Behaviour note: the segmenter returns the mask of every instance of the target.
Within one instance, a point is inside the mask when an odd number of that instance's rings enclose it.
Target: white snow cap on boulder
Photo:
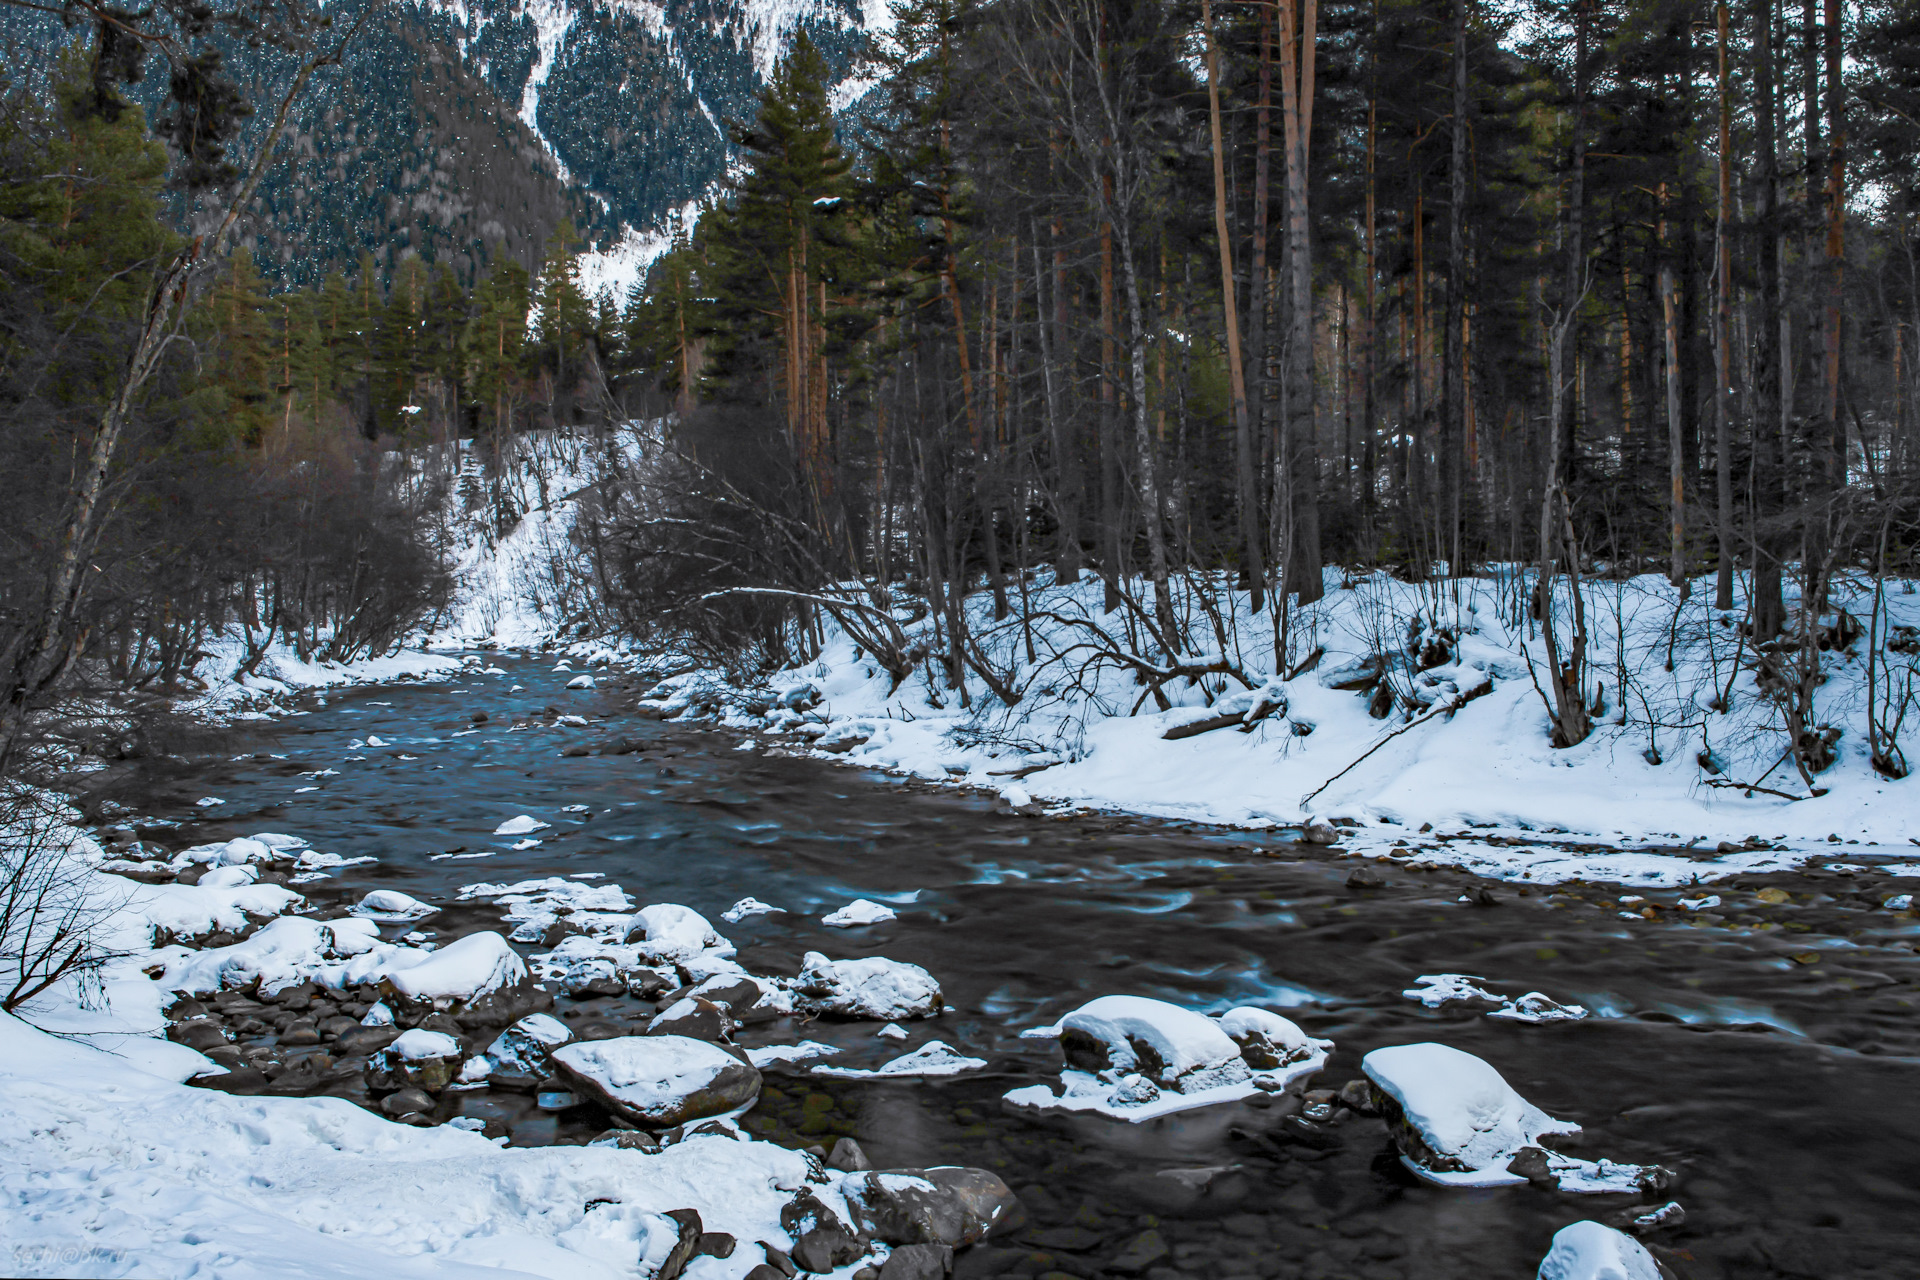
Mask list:
[[[759,1071],[714,1044],[678,1035],[651,1035],[572,1043],[554,1051],[550,1058],[573,1081],[621,1117],[648,1128],[667,1128],[693,1120],[732,1113],[752,1104],[761,1088]]]
[[[461,1051],[459,1041],[452,1036],[420,1028],[414,1028],[404,1032],[391,1043],[389,1051],[402,1060],[417,1061],[458,1056]]]
[[[630,944],[642,944],[639,950],[659,962],[687,959],[712,950],[731,956],[735,950],[727,940],[717,933],[706,918],[690,908],[679,904],[663,903],[644,906],[632,918],[625,941]]]
[[[750,896],[742,899],[722,914],[722,918],[729,923],[737,923],[746,918],[757,915],[779,913],[785,913],[784,909],[771,906]]]
[[[794,985],[813,1011],[845,1017],[891,1021],[934,1016],[941,1009],[944,996],[932,975],[921,967],[880,957],[834,961],[819,952],[807,952]]]
[[[412,1000],[471,999],[527,981],[528,973],[525,963],[498,932],[487,931],[469,935],[445,946],[421,963],[389,975],[388,980],[399,995]]]
[[[438,909],[397,890],[383,889],[369,892],[351,909],[354,914],[378,921],[401,922],[416,920],[435,913]]]
[[[595,687],[595,680],[591,675],[581,674],[568,681],[566,685],[566,689],[591,689]]]
[[[1251,1074],[1241,1056],[1240,1048],[1220,1023],[1199,1013],[1163,1001],[1137,996],[1114,995],[1100,997],[1065,1016],[1058,1025],[1070,1062],[1080,1066],[1089,1039],[1105,1047],[1108,1068],[1121,1074],[1140,1073],[1162,1088],[1186,1093],[1247,1080]]]
[[[1660,1269],[1650,1253],[1640,1243],[1624,1233],[1591,1220],[1583,1220],[1569,1225],[1556,1233],[1550,1250],[1538,1269],[1537,1280],[1662,1280]]]
[[[175,867],[196,864],[210,864],[215,867],[242,865],[252,862],[273,861],[277,856],[274,846],[259,838],[242,837],[231,840],[193,846],[175,855],[170,861]]]
[[[854,901],[822,918],[822,924],[838,928],[849,928],[874,924],[896,919],[896,913],[887,906],[862,898]]]
[[[523,814],[502,822],[494,831],[494,835],[524,835],[548,827],[548,823]]]
[[[1542,1136],[1578,1134],[1579,1126],[1554,1119],[1517,1094],[1494,1067],[1472,1054],[1438,1043],[1419,1043],[1373,1050],[1362,1061],[1363,1073],[1389,1098],[1425,1151],[1416,1159],[1402,1137],[1402,1160],[1418,1177],[1444,1186],[1510,1186],[1526,1180],[1506,1167],[1523,1148],[1539,1146]]]

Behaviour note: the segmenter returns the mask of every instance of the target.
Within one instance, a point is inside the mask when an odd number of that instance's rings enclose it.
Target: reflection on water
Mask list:
[[[1339,1045],[1321,1085],[1340,1086],[1372,1047],[1434,1038],[1488,1058],[1530,1101],[1587,1127],[1581,1150],[1678,1169],[1686,1223],[1651,1240],[1682,1276],[1913,1276],[1920,1237],[1920,990],[1911,923],[1876,910],[1882,881],[1814,871],[1714,886],[1727,902],[1703,920],[1652,890],[1660,921],[1624,921],[1604,887],[1493,888],[1496,906],[1460,902],[1479,883],[1461,873],[1382,867],[1384,886],[1348,888],[1353,862],[1270,838],[1091,816],[1062,821],[996,814],[990,799],[923,788],[817,761],[736,750],[740,738],[643,723],[557,728],[543,709],[590,714],[614,706],[608,693],[568,693],[544,665],[500,659],[509,675],[343,696],[278,726],[271,757],[153,770],[127,798],[144,812],[185,818],[180,843],[271,829],[304,835],[326,852],[380,859],[304,889],[323,903],[390,886],[447,907],[432,923],[445,936],[498,924],[497,910],[452,899],[464,883],[598,872],[642,902],[681,901],[711,918],[749,894],[788,911],[722,927],[755,972],[794,973],[804,951],[886,955],[931,969],[955,1008],[897,1045],[864,1024],[765,1025],[742,1034],[747,1044],[818,1038],[843,1046],[837,1064],[867,1067],[935,1037],[992,1062],[988,1074],[936,1082],[820,1081],[776,1074],[749,1123],[772,1139],[807,1144],[854,1134],[881,1165],[973,1164],[994,1168],[1020,1191],[1035,1219],[1027,1236],[962,1255],[962,1276],[1102,1275],[1123,1252],[1148,1276],[1529,1277],[1554,1230],[1580,1217],[1605,1217],[1633,1203],[1520,1189],[1464,1193],[1417,1185],[1400,1170],[1377,1119],[1311,1127],[1265,1098],[1134,1125],[1003,1111],[1000,1094],[1055,1075],[1058,1050],[1017,1036],[1102,993],[1145,993],[1203,1009],[1265,1003]],[[1472,972],[1508,996],[1535,990],[1594,1010],[1585,1022],[1537,1027],[1489,1021],[1482,1006],[1425,1007],[1400,995],[1421,973]],[[593,1118],[530,1114],[522,1097],[481,1093],[462,1098],[465,1113],[510,1123],[515,1142],[581,1141],[598,1129]],[[900,919],[860,930],[826,929],[818,918],[857,896],[893,904]],[[563,758],[560,751],[616,732],[643,742],[634,754]],[[562,1002],[575,1019],[634,1017],[630,1001]],[[493,829],[522,813],[549,823],[525,849]],[[209,792],[228,800],[213,820],[191,804]],[[1795,894],[1787,905],[1755,899],[1763,883]]]

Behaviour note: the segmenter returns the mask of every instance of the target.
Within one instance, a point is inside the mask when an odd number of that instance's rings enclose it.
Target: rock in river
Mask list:
[[[538,1078],[548,1073],[551,1051],[575,1038],[573,1032],[557,1019],[547,1014],[534,1014],[520,1020],[502,1032],[487,1049],[486,1056],[498,1068],[513,1074]]]
[[[1554,1237],[1551,1249],[1538,1268],[1537,1280],[1662,1280],[1661,1271],[1651,1254],[1630,1236],[1591,1220],[1582,1220],[1561,1229]]]
[[[810,1011],[840,1017],[891,1020],[931,1017],[942,1009],[943,998],[938,984],[926,970],[914,965],[878,957],[833,961],[818,952],[807,952],[803,958],[802,968],[794,985]]]
[[[404,1033],[371,1059],[366,1068],[367,1085],[376,1091],[415,1088],[434,1094],[444,1090],[461,1069],[464,1059],[459,1041],[445,1033],[416,1028]]]
[[[984,1169],[950,1166],[918,1170],[883,1170],[847,1175],[841,1188],[862,1232],[893,1246],[932,1244],[957,1248],[976,1243],[998,1228],[1016,1228],[1024,1215],[1017,1197],[997,1175]]]
[[[383,992],[400,1007],[412,1012],[441,1009],[482,1022],[505,1023],[525,1015],[545,1003],[530,978],[526,964],[500,933],[488,931],[468,935],[442,948],[424,962],[391,973],[382,985]]]
[[[759,1093],[762,1078],[756,1069],[715,1045],[682,1036],[658,1035],[575,1043],[556,1050],[551,1055],[554,1065],[584,1093],[624,1120],[644,1128],[665,1129],[708,1117],[731,1113],[751,1104]]]

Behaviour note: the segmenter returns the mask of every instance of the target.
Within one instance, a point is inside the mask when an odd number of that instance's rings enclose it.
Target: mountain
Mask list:
[[[335,268],[350,270],[364,249],[384,271],[409,250],[432,262],[450,261],[469,282],[489,257],[505,252],[532,268],[557,223],[570,217],[589,245],[589,283],[619,286],[658,248],[671,215],[722,179],[732,156],[726,122],[753,120],[758,91],[796,32],[805,31],[844,82],[870,23],[886,19],[885,0],[809,0],[400,0],[382,5],[369,19],[341,65],[317,75],[296,111],[290,162],[283,160],[262,186],[248,236],[262,270],[288,284],[310,285]],[[265,117],[288,73],[271,53],[239,49],[227,61]],[[369,0],[329,4],[337,28],[358,17]],[[42,45],[74,39],[54,23],[41,23],[36,34]],[[150,94],[166,81],[156,66],[141,89]]]

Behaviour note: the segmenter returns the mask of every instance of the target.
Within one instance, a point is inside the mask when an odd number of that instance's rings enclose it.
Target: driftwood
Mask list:
[[[1173,727],[1162,734],[1163,740],[1180,740],[1219,729],[1237,726],[1248,727],[1268,717],[1283,704],[1268,703],[1251,709],[1258,714],[1251,715],[1246,711],[1221,714]]]

